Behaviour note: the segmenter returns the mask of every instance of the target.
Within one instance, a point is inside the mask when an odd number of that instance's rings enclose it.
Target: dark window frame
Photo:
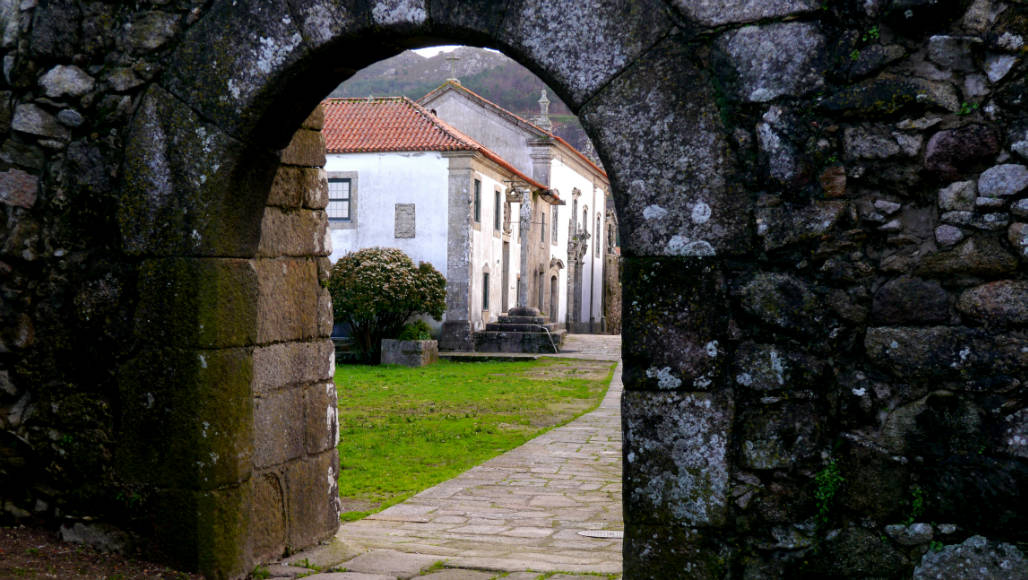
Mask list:
[[[495,189],[494,192],[494,231],[500,231],[503,226],[503,210],[502,195],[499,189]]]
[[[475,223],[481,223],[481,180],[476,178],[473,186],[474,190],[473,197],[473,219]]]
[[[490,276],[489,272],[483,272],[483,282],[482,305],[482,311],[489,311]]]

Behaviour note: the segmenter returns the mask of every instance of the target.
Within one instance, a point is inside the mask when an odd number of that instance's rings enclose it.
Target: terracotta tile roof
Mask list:
[[[384,97],[386,98],[328,99],[322,102],[325,113],[324,135],[327,153],[381,152],[392,151],[442,151],[475,150],[480,146],[444,123],[412,101],[404,97]]]
[[[532,187],[559,202],[559,198],[550,191],[548,187],[525,175],[497,154],[446,123],[418,104],[405,97],[379,97],[375,98],[331,98],[322,102],[325,114],[325,122],[323,130],[327,153],[353,153],[419,151],[474,151],[489,159]]]
[[[454,90],[462,92],[474,99],[478,100],[496,112],[530,128],[540,134],[551,138],[563,146],[582,161],[606,178],[608,177],[606,171],[562,138],[511,112],[460,84],[448,79],[444,84],[438,87],[419,99],[418,103],[423,104],[447,90]]]

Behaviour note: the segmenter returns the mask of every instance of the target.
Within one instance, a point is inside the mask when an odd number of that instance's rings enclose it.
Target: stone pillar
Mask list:
[[[625,569],[647,578],[681,577],[685,569],[689,578],[722,578],[726,563],[718,557],[729,549],[720,543],[718,530],[726,524],[730,485],[731,430],[734,412],[732,390],[727,388],[730,358],[726,350],[729,306],[726,281],[717,267],[697,258],[664,257],[655,258],[633,257],[624,259],[625,305],[629,305],[624,319],[623,344],[625,392],[622,401],[624,431]]]
[[[534,310],[529,305],[528,298],[529,286],[529,258],[531,241],[531,223],[533,211],[531,190],[526,188],[521,190],[519,225],[520,253],[520,276],[518,282],[517,305],[514,310],[519,314],[530,315],[529,311]]]
[[[330,295],[322,285],[329,276],[331,244],[325,208],[328,202],[324,139],[320,133],[324,114],[319,107],[303,124],[283,153],[262,218],[260,244],[255,262],[258,284],[258,327],[253,359],[254,465],[254,497],[250,512],[252,553],[255,561],[264,561],[330,537],[338,527],[339,502],[336,481],[338,474],[336,399],[334,383],[334,350],[330,337],[333,320]]]
[[[554,155],[551,150],[553,143],[549,137],[533,140],[529,142],[530,150],[530,157],[532,161],[532,179],[538,182],[548,186],[550,185],[550,176],[552,159]]]
[[[117,369],[121,416],[114,465],[122,484],[138,491],[147,517],[162,524],[154,529],[157,542],[177,565],[212,573],[242,572],[251,564],[249,507],[252,501],[254,464],[252,379],[254,365],[248,349],[257,339],[258,275],[253,261],[239,258],[169,257],[143,260],[138,273],[139,300],[134,319],[139,345],[136,355]]]
[[[475,153],[467,151],[445,153],[449,159],[447,257],[446,280],[446,309],[439,344],[440,351],[469,351],[473,349],[473,333],[470,321],[470,289],[472,270],[471,257],[472,205],[472,161]]]
[[[139,349],[118,371],[121,414],[115,468],[123,483],[140,490],[148,520],[162,522],[155,530],[157,542],[176,565],[215,577],[243,576],[258,561],[282,555],[287,548],[302,548],[332,535],[338,527],[336,425],[330,297],[321,284],[328,276],[327,197],[320,110],[309,117],[281,155],[281,164],[263,164],[266,174],[252,185],[273,183],[263,209],[246,207],[252,201],[240,194],[242,183],[221,183],[219,193],[227,198],[216,202],[235,210],[219,229],[218,214],[199,204],[171,214],[193,216],[203,229],[192,229],[188,241],[149,235],[132,236],[136,229],[161,228],[162,220],[143,213],[144,218],[126,222],[129,250],[144,253],[137,277],[139,298],[134,317]],[[146,154],[189,157],[189,148],[169,146]],[[140,124],[159,122],[164,117],[145,107]],[[128,192],[151,183],[129,178]],[[190,135],[188,116],[174,128]]]

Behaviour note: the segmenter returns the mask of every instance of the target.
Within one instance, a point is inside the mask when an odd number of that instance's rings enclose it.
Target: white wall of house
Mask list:
[[[333,251],[330,257],[333,262],[349,251],[373,246],[394,247],[403,250],[416,263],[423,261],[430,263],[444,275],[447,269],[448,181],[449,162],[438,152],[390,152],[382,153],[327,154],[325,169],[331,180],[333,175],[354,173],[355,212],[351,211],[353,219],[349,224],[330,220]],[[415,237],[396,237],[396,204],[414,204]]]
[[[559,249],[561,259],[567,262],[567,237],[570,230],[568,220],[572,219],[572,213],[577,212],[574,217],[579,229],[584,228],[590,235],[587,254],[583,257],[582,294],[580,320],[587,323],[591,318],[598,322],[602,316],[602,288],[604,260],[603,255],[603,232],[598,236],[595,230],[595,220],[598,212],[602,217],[605,210],[605,191],[586,173],[576,166],[574,161],[565,161],[558,156],[551,163],[551,186],[557,189],[567,204],[559,210],[563,214]],[[576,188],[581,192],[577,205],[573,203],[573,192]],[[583,213],[587,209],[587,216],[583,224]],[[596,244],[600,244],[600,251],[597,256]],[[601,231],[603,221],[601,216]]]
[[[568,280],[567,259],[568,227],[570,212],[570,202],[563,205],[549,205],[548,227],[550,231],[548,235],[550,240],[549,250],[551,258],[555,258],[565,265],[557,272],[559,289],[557,293],[558,300],[556,321],[563,323],[566,319],[568,306],[567,301],[567,286]],[[562,200],[567,201],[567,194],[563,190],[559,190]],[[554,215],[556,215],[556,240],[554,241],[553,233],[554,225]]]
[[[446,276],[447,269],[447,239],[450,219],[467,219],[472,221],[471,237],[472,271],[468,287],[470,308],[469,318],[475,330],[484,329],[486,323],[497,320],[503,309],[503,211],[506,183],[511,177],[484,160],[475,160],[472,180],[467,189],[471,194],[466,215],[448,216],[449,162],[440,152],[390,152],[372,153],[328,154],[325,169],[331,180],[334,176],[351,178],[353,184],[352,221],[329,221],[334,253],[329,258],[334,262],[350,251],[375,246],[400,248],[415,262],[427,261]],[[515,307],[517,298],[517,277],[520,270],[520,247],[517,232],[519,204],[511,204],[512,233],[509,238],[508,306]],[[396,204],[413,204],[415,213],[415,237],[396,237]],[[479,179],[481,186],[479,220],[474,222],[474,179]],[[488,309],[484,308],[484,272],[489,272]],[[500,204],[499,228],[496,227],[497,190]]]
[[[472,234],[471,246],[473,271],[470,291],[471,319],[474,330],[483,330],[488,322],[494,322],[503,311],[503,214],[507,184],[502,181],[511,177],[496,171],[484,163],[476,163],[471,188],[473,197],[475,179],[479,180],[481,188],[479,219],[474,221],[474,199],[471,206]],[[517,276],[520,270],[520,249],[516,234],[519,204],[512,204],[509,267],[507,280],[508,286],[508,307],[516,306]],[[486,304],[485,273],[489,273],[488,288],[488,304]]]

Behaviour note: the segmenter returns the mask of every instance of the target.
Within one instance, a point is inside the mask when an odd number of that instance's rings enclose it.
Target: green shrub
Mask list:
[[[430,326],[423,320],[419,319],[405,325],[400,333],[397,337],[400,340],[429,340],[432,338]]]
[[[445,309],[445,279],[432,265],[423,262],[416,267],[408,256],[398,249],[374,247],[348,253],[334,264],[328,283],[328,288],[333,300],[333,310],[336,321],[346,322],[350,325],[355,346],[362,361],[377,364],[380,360],[382,339],[398,336],[406,323],[413,315],[426,314],[440,321]]]

